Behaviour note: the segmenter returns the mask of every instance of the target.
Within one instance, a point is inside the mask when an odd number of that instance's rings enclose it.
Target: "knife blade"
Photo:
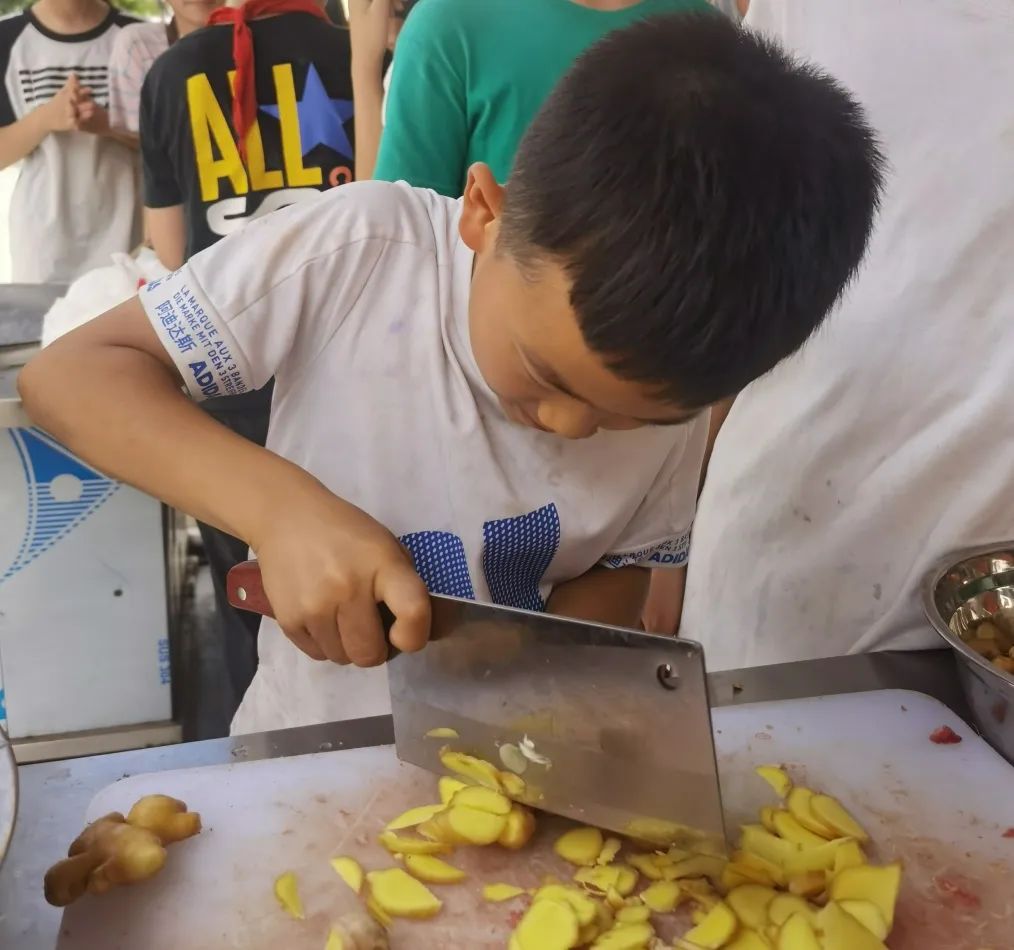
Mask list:
[[[694,642],[432,594],[431,642],[419,653],[394,655],[388,666],[397,757],[440,775],[447,772],[442,756],[448,749],[468,753],[521,776],[525,792],[516,797],[540,809],[658,845],[670,844],[721,854],[725,849],[725,831],[702,647]],[[226,587],[233,606],[272,616],[255,561],[232,569]],[[429,738],[432,730],[452,731],[453,738]]]

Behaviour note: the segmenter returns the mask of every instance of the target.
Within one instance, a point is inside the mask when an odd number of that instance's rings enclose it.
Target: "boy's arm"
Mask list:
[[[645,630],[666,635],[678,635],[680,627],[686,587],[687,568],[673,570],[657,570],[652,572],[650,587],[642,618],[642,624]],[[713,406],[710,411],[706,449],[701,469],[698,494],[703,490],[711,457],[717,437],[736,397],[732,396]]]
[[[399,36],[393,63],[386,109],[386,120],[372,177],[389,181],[403,180],[416,187],[430,188],[448,197],[460,197],[464,186],[468,156],[468,130],[464,68],[465,53],[456,20],[461,11],[435,0],[428,0],[414,9]]]
[[[229,431],[200,410],[181,391],[181,367],[191,358],[203,374],[199,350],[174,362],[138,300],[134,298],[46,347],[22,372],[18,386],[31,419],[98,468],[248,542],[260,559],[266,589],[281,628],[298,647],[313,658],[370,665],[384,661],[387,649],[376,605],[385,601],[397,618],[389,639],[402,650],[420,649],[429,635],[429,598],[408,556],[384,526],[330,492],[302,469]],[[289,311],[257,286],[252,289],[266,310]],[[261,327],[244,312],[252,346]],[[266,365],[249,377],[249,389],[261,384]],[[244,294],[257,281],[251,277],[242,280]],[[255,256],[250,248],[240,248],[235,257]],[[210,270],[221,266],[215,256],[206,262]],[[181,282],[196,275],[188,272],[175,278]],[[293,279],[283,284],[291,295]]]
[[[639,624],[648,591],[650,571],[635,566],[618,569],[596,567],[581,576],[557,586],[549,598],[547,610],[551,613],[567,617],[623,627],[636,628]]]

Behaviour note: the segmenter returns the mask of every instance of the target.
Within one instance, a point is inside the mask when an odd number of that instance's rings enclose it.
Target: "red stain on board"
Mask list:
[[[981,909],[981,900],[971,889],[971,884],[968,880],[956,875],[940,876],[933,878],[933,884],[946,905],[959,909],[976,910]]]
[[[944,745],[957,744],[962,742],[962,737],[953,731],[950,727],[945,725],[940,727],[932,732],[929,737],[932,742],[939,745]]]
[[[1010,827],[1003,833],[1002,837],[1006,839],[1014,839],[1014,827]]]

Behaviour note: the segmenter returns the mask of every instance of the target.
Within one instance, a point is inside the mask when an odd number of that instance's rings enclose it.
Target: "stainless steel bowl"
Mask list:
[[[1002,671],[968,645],[980,623],[988,619],[1003,631],[1014,635],[1014,542],[957,551],[940,562],[925,578],[923,592],[923,604],[928,619],[937,631],[957,653],[959,676],[977,726],[989,743],[1014,765],[1014,675]]]
[[[0,866],[8,851],[13,833],[18,801],[18,778],[16,762],[10,742],[4,730],[0,727]]]

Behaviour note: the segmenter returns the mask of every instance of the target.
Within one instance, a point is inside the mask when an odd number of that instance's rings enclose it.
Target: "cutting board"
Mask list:
[[[278,950],[322,950],[331,919],[354,906],[355,899],[332,872],[326,859],[337,854],[353,854],[368,868],[391,867],[392,859],[374,841],[385,822],[406,808],[436,799],[434,777],[398,762],[390,746],[135,776],[100,791],[87,812],[88,821],[114,810],[126,811],[139,796],[155,792],[178,796],[203,815],[206,830],[197,838],[172,846],[168,865],[156,880],[77,903],[66,911],[58,950]],[[755,819],[759,806],[772,803],[771,791],[751,771],[758,763],[785,762],[797,780],[839,795],[872,832],[877,860],[905,860],[906,881],[891,946],[896,950],[1003,950],[1014,945],[1014,906],[1009,895],[1014,873],[1014,840],[1002,836],[1014,823],[1014,771],[943,705],[918,693],[886,691],[718,709],[713,715],[729,826]],[[416,950],[502,948],[524,902],[491,905],[481,901],[478,884],[503,881],[531,887],[546,873],[566,874],[550,848],[563,823],[546,818],[535,844],[521,854],[495,849],[460,849],[452,859],[471,874],[468,883],[436,889],[446,903],[440,917],[428,922],[396,921],[391,945]],[[273,879],[286,869],[297,873],[308,917],[303,922],[287,918],[272,897]],[[950,725],[964,740],[959,745],[933,745],[928,734],[941,725]],[[654,723],[659,743],[680,741],[663,723]]]

